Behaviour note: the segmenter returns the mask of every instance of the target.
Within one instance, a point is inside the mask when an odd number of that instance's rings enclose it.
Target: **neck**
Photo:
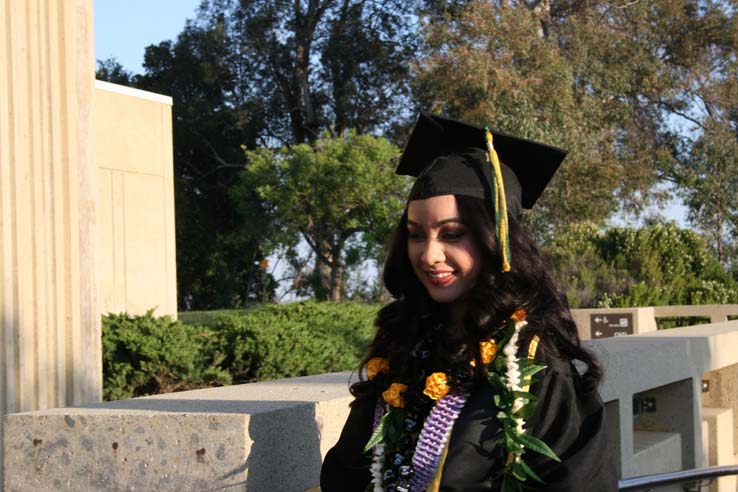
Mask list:
[[[464,332],[464,323],[465,305],[461,303],[455,303],[450,306],[449,319],[449,336],[452,338],[463,338]]]

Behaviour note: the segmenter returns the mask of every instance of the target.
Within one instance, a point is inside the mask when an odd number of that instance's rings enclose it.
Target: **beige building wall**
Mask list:
[[[0,341],[0,410],[5,413],[42,409],[99,400],[101,396],[100,312],[96,295],[97,225],[97,171],[94,164],[93,117],[94,63],[92,0],[0,0]]]
[[[95,129],[99,195],[100,235],[99,294],[101,313],[126,311],[133,314],[141,314],[155,307],[157,315],[169,314],[177,316],[175,246],[171,98],[104,82],[97,81],[95,87],[96,124]]]

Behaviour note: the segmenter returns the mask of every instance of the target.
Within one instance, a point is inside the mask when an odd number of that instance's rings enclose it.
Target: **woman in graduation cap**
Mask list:
[[[384,284],[395,300],[380,311],[376,323],[378,331],[361,366],[360,380],[350,388],[355,399],[339,441],[326,455],[321,474],[322,492],[517,491],[617,491],[617,475],[605,433],[604,407],[595,389],[602,374],[595,356],[582,348],[564,296],[554,285],[538,252],[517,222],[523,208],[531,208],[566,155],[563,150],[424,113],[418,119],[401,158],[397,173],[418,176],[394,235],[383,273]],[[582,362],[583,375],[573,366],[573,360]]]

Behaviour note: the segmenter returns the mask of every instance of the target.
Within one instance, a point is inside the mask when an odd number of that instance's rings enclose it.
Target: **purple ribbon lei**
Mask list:
[[[454,423],[466,402],[467,395],[452,390],[438,401],[426,419],[418,439],[412,462],[414,473],[410,485],[410,491],[423,491],[434,477],[439,467],[442,455],[444,451]]]

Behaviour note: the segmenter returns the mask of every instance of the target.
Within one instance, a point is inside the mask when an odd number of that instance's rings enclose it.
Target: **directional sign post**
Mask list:
[[[596,339],[615,336],[629,335],[634,333],[633,322],[633,313],[611,313],[606,315],[600,314],[590,314],[590,321],[591,338]]]

